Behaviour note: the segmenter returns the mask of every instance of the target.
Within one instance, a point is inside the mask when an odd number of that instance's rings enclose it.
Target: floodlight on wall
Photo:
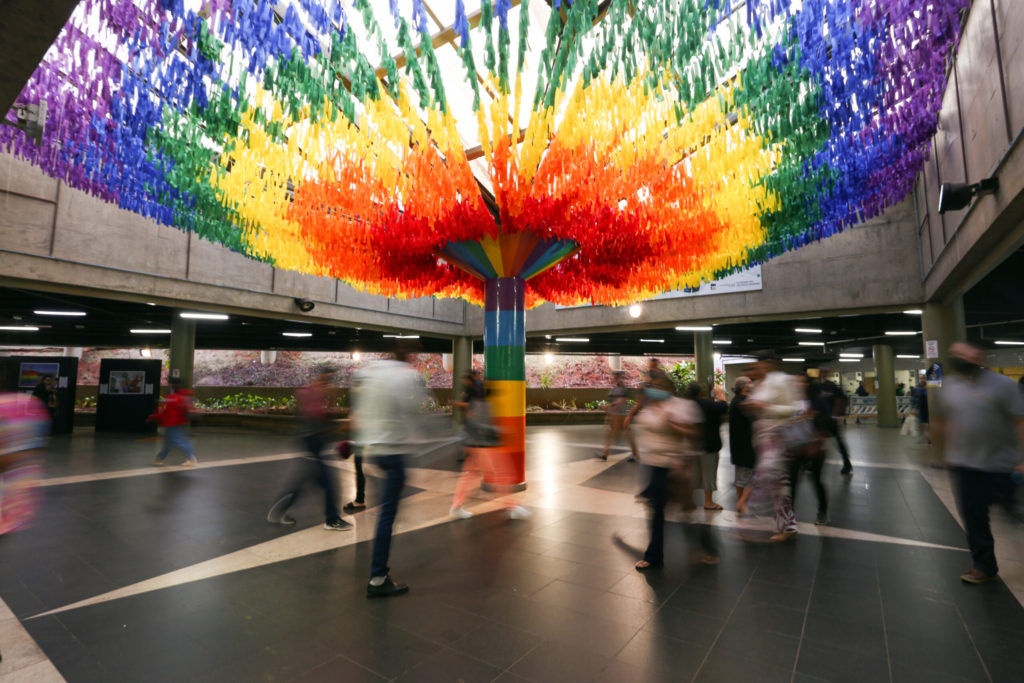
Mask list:
[[[352,360],[355,362],[360,362],[362,357],[360,352],[357,351],[352,353]]]
[[[629,315],[633,318],[638,318],[642,315],[643,309],[640,304],[633,304],[628,308]]]
[[[141,350],[140,348],[140,353],[141,357],[148,358],[150,358],[152,355],[151,349],[147,348],[142,348]]]
[[[312,300],[298,297],[293,300],[301,312],[307,313],[311,311],[315,308],[315,304]]]
[[[938,210],[939,214],[962,209],[970,204],[973,197],[996,192],[999,188],[998,178],[994,176],[973,184],[953,183],[943,183],[940,187]]]

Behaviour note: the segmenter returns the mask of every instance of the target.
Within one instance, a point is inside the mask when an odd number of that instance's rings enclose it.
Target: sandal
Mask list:
[[[712,511],[722,511],[724,508],[720,505],[714,502],[711,506],[705,505],[703,510]]]
[[[366,506],[365,502],[352,501],[343,505],[343,511],[348,513],[352,513],[364,510]]]

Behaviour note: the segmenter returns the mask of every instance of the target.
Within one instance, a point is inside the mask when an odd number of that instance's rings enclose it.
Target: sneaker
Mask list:
[[[815,525],[829,525],[829,517],[826,511],[819,511],[815,521]]]
[[[354,513],[362,511],[366,509],[366,505],[365,502],[359,501],[353,501],[346,503],[343,507],[343,511],[350,513]]]
[[[972,568],[959,576],[962,582],[973,584],[979,584],[993,581],[997,579],[997,575],[989,575],[975,568]]]
[[[851,475],[853,470],[852,466],[850,465],[844,465],[844,466],[841,470],[841,475]]]
[[[189,459],[182,463],[180,467],[195,467],[198,463],[197,459],[192,458],[194,459]]]
[[[395,583],[388,575],[382,584],[376,586],[368,582],[366,594],[368,598],[384,597],[388,597],[407,593],[409,589],[408,585],[400,583]]]
[[[164,467],[166,463],[162,460],[153,460],[150,464],[155,467]]]
[[[343,531],[350,530],[354,528],[352,524],[340,518],[338,519],[332,520],[325,522],[324,527],[322,527],[326,530]]]
[[[468,519],[472,517],[473,513],[467,510],[464,507],[460,506],[459,507],[450,509],[449,514],[451,517],[459,519]]]
[[[524,519],[532,517],[533,513],[527,508],[523,506],[514,506],[508,510],[509,519]]]

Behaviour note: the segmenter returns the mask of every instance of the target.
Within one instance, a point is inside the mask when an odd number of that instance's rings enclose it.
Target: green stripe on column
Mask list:
[[[524,347],[518,346],[493,346],[485,348],[485,379],[494,380],[508,380],[525,381],[525,358]]]

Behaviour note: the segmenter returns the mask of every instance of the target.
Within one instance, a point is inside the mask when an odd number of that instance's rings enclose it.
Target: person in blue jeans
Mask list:
[[[394,582],[390,576],[389,560],[393,529],[405,480],[405,459],[414,452],[414,443],[423,439],[425,429],[421,417],[422,406],[429,400],[420,375],[406,363],[412,347],[401,342],[394,351],[395,359],[376,362],[361,372],[354,383],[357,388],[354,398],[355,441],[366,461],[377,466],[384,476],[378,519],[373,544],[370,575],[366,593],[369,598],[394,596],[408,592],[408,585]]]

